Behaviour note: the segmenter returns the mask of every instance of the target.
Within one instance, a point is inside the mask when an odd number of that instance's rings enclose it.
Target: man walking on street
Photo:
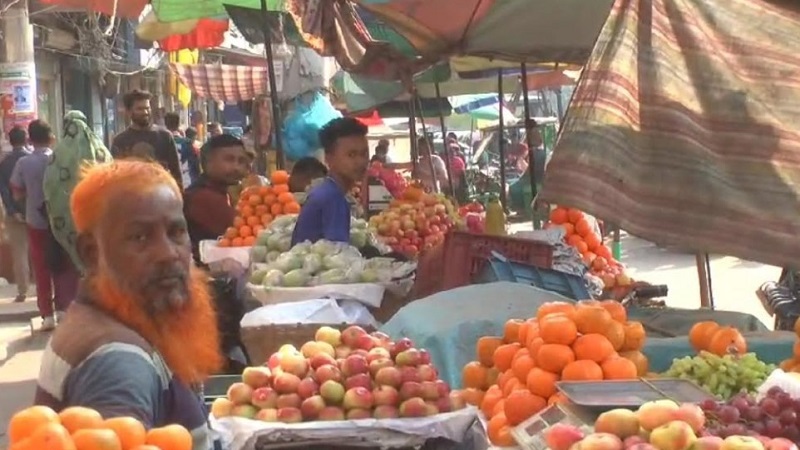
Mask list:
[[[182,177],[177,148],[172,133],[165,129],[154,126],[152,122],[150,101],[152,96],[149,92],[135,90],[126,94],[122,99],[131,123],[128,129],[118,134],[113,140],[111,150],[112,156],[117,159],[133,158],[158,162],[172,174],[179,186],[182,186]]]
[[[13,197],[11,189],[11,176],[17,162],[24,156],[28,155],[30,151],[26,148],[27,140],[27,133],[22,127],[16,126],[9,132],[8,139],[14,150],[0,162],[0,194],[5,212],[5,227],[10,246],[13,263],[13,271],[18,294],[14,301],[23,302],[26,298],[30,276],[29,253],[27,231],[24,214],[24,205],[16,201]]]
[[[51,127],[43,120],[35,120],[30,123],[28,130],[29,139],[34,148],[32,153],[23,157],[17,162],[11,177],[11,184],[16,201],[25,201],[25,219],[27,224],[30,252],[37,292],[37,305],[43,321],[42,331],[52,330],[77,294],[79,275],[68,256],[56,241],[51,232],[45,205],[45,198],[43,186],[45,172],[52,156],[51,146],[55,140]],[[55,316],[53,309],[55,303]]]

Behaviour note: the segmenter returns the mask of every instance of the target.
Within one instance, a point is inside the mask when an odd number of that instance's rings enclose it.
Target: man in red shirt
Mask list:
[[[233,223],[236,211],[232,204],[228,189],[232,186],[238,185],[248,174],[251,158],[248,154],[242,141],[231,135],[224,134],[215,136],[208,140],[201,153],[201,162],[203,172],[186,191],[184,197],[184,214],[186,218],[194,256],[199,262],[199,241],[204,240],[213,240],[222,235]]]

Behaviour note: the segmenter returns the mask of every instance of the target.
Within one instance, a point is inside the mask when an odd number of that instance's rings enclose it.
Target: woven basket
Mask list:
[[[266,362],[270,355],[278,351],[282,345],[292,344],[299,349],[306,342],[313,341],[317,330],[324,325],[341,330],[353,325],[344,323],[338,324],[299,324],[276,324],[242,328],[240,332],[242,341],[252,364],[262,364]],[[373,327],[366,325],[360,325],[368,332],[376,331]]]

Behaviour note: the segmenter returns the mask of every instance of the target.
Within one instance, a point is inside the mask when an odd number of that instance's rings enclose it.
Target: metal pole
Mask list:
[[[500,183],[501,187],[500,192],[500,200],[505,210],[508,210],[506,191],[506,170],[505,155],[504,128],[504,102],[503,79],[502,69],[498,69],[497,75],[498,81],[499,109],[499,136],[498,147],[500,158]]]
[[[527,71],[527,67],[525,63],[521,63],[521,79],[523,99],[524,120],[526,136],[526,140],[529,151],[528,156],[528,169],[532,200],[536,198],[538,192],[536,184],[535,165],[535,154],[536,148],[534,148],[533,133],[536,129],[535,125],[531,123],[530,115],[529,94]],[[536,228],[536,211],[532,207],[532,221],[535,230]]]
[[[282,145],[282,140],[280,131],[281,119],[276,81],[274,72],[275,68],[272,47],[271,31],[269,24],[269,17],[266,0],[261,0],[261,8],[264,38],[265,53],[267,62],[267,68],[272,114],[273,126],[271,127],[274,133],[276,150],[276,167],[283,170],[284,164],[284,155]]]
[[[446,137],[447,132],[445,122],[441,101],[440,86],[438,80],[435,83],[435,90],[437,101],[442,137],[444,148],[444,153],[446,160],[446,164],[449,188],[450,195],[455,197],[455,192],[452,177],[452,168],[450,152]]]
[[[424,137],[429,149],[428,163],[430,172],[432,174],[434,183],[434,187],[438,186],[438,179],[436,175],[435,167],[433,163],[433,144],[432,139],[428,139],[428,135],[426,125],[424,119],[423,105],[420,98],[417,94],[415,89],[414,91],[414,99],[417,104],[418,108],[419,116],[421,121],[423,132],[423,137]],[[436,189],[437,193],[441,191],[441,187]]]

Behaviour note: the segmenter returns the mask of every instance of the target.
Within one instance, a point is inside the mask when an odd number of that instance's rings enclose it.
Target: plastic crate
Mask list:
[[[488,264],[478,278],[479,282],[484,283],[500,281],[507,281],[527,284],[562,295],[577,301],[591,298],[585,283],[582,277],[552,269],[545,269],[510,261],[502,255],[494,251]]]
[[[441,290],[447,290],[471,284],[474,278],[482,272],[487,262],[491,257],[493,251],[501,254],[511,261],[548,269],[552,267],[553,259],[553,247],[546,242],[503,236],[496,236],[458,231],[453,231],[447,236],[444,252]]]

